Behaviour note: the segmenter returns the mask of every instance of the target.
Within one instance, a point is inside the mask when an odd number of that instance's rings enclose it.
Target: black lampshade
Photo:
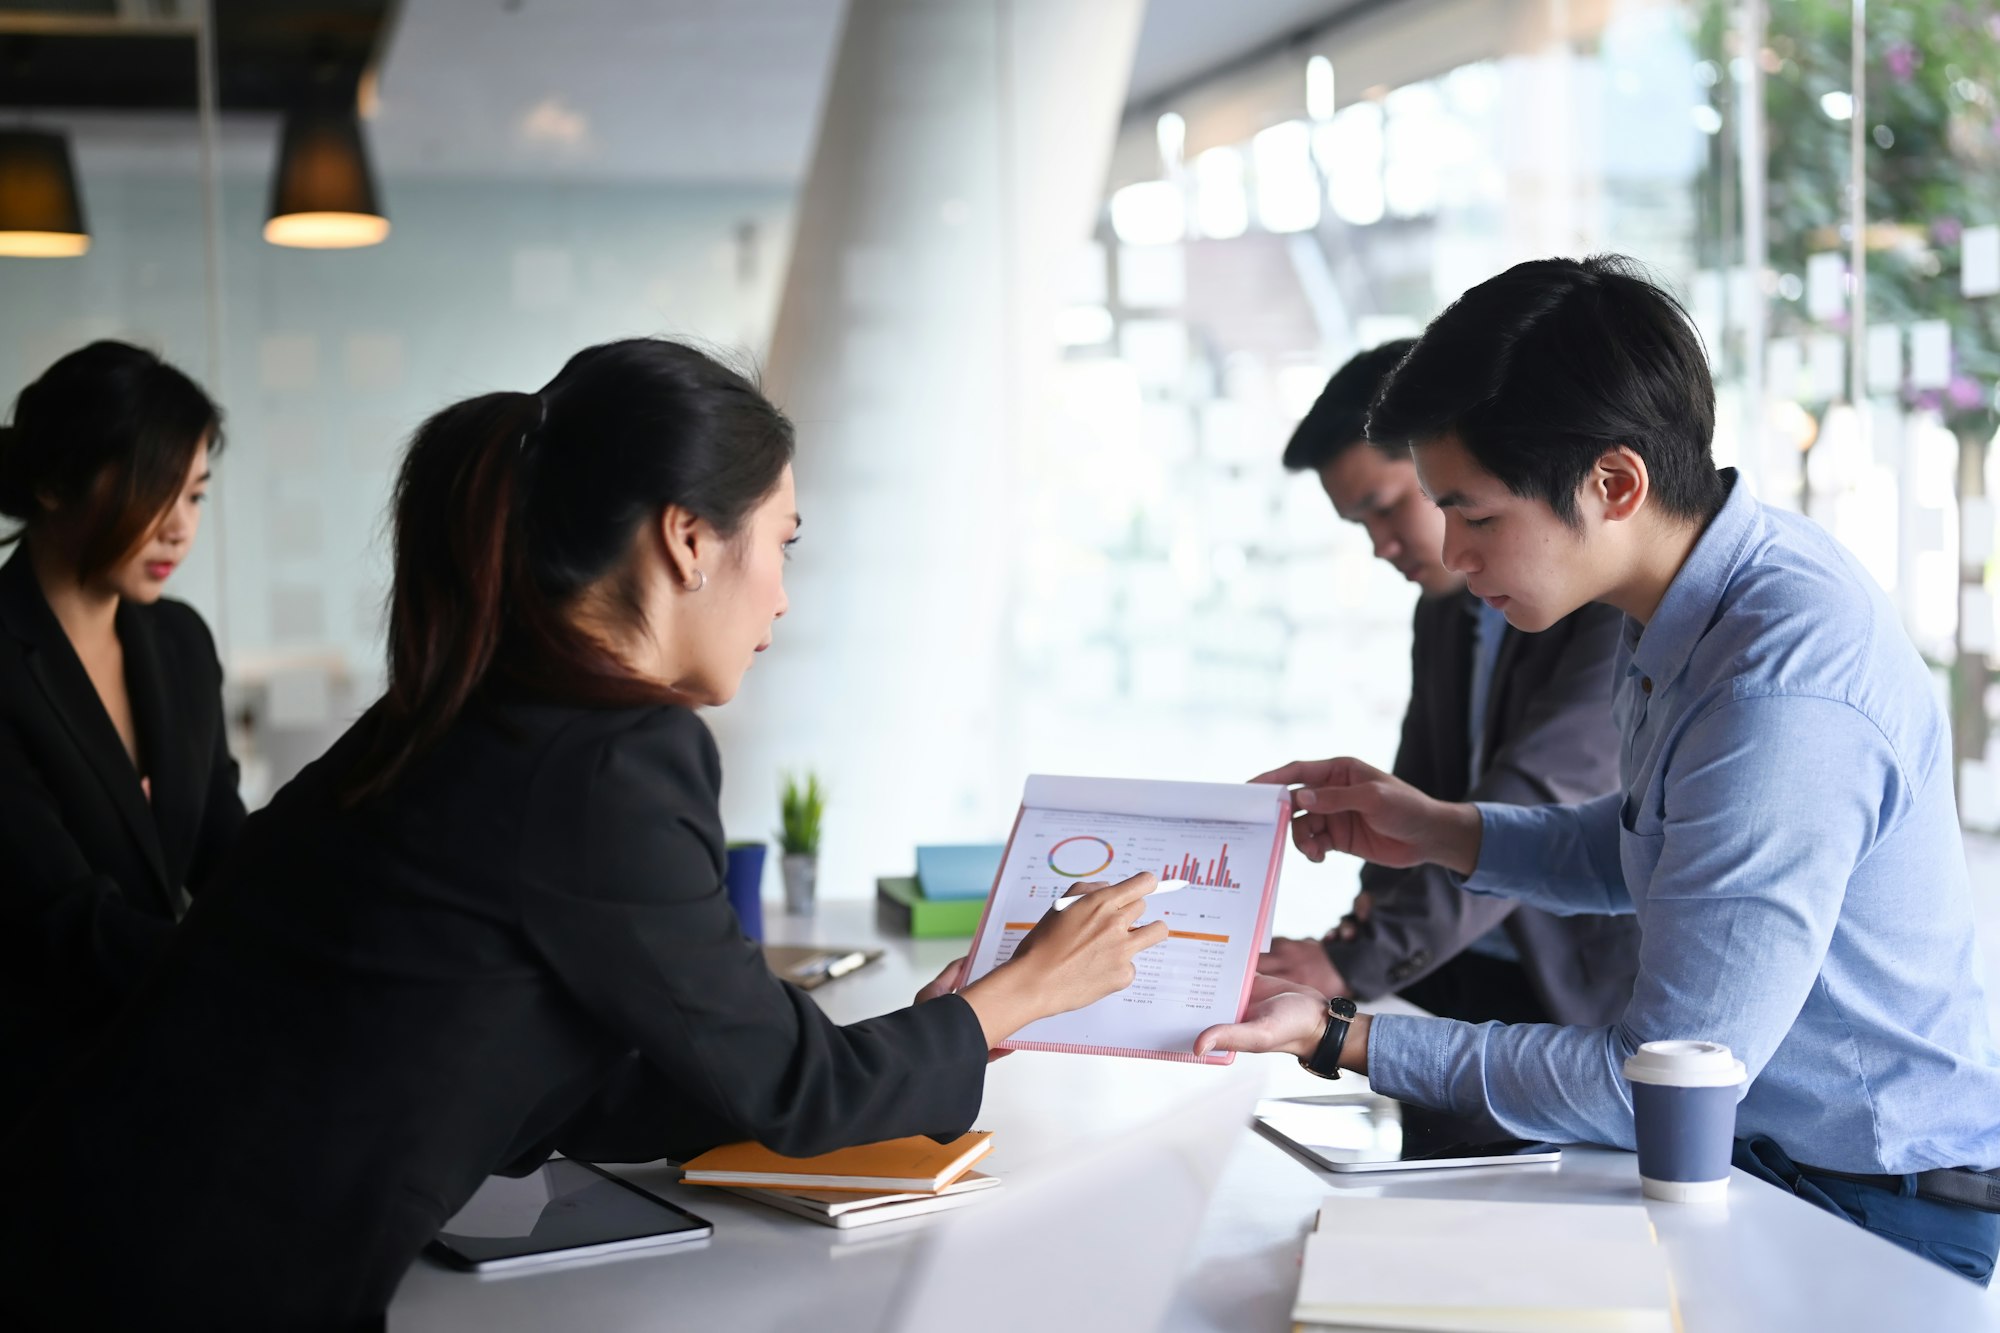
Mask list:
[[[58,133],[20,129],[0,129],[0,255],[23,257],[71,257],[85,254],[90,243],[66,137]]]
[[[263,237],[271,243],[302,248],[349,248],[376,244],[388,236],[390,225],[380,204],[357,117],[351,113],[298,112],[287,118],[273,184],[272,202]]]

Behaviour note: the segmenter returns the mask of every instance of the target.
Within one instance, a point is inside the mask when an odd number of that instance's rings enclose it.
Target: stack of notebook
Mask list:
[[[992,1150],[991,1133],[975,1131],[943,1145],[927,1137],[912,1137],[856,1147],[808,1158],[788,1158],[750,1142],[712,1149],[684,1164],[685,1183],[728,1188],[734,1193],[831,1227],[849,1228],[964,1206],[1001,1183],[998,1179],[969,1169]]]
[[[1675,1326],[1667,1266],[1642,1205],[1593,1205],[1349,1196],[1328,1199],[1307,1242],[1293,1319],[1300,1330],[1421,1330],[1425,1333],[1670,1333]]]
[[[884,877],[877,880],[877,924],[887,933],[923,938],[969,938],[975,933],[1005,849],[1001,844],[921,845],[916,851],[917,873],[913,876]]]

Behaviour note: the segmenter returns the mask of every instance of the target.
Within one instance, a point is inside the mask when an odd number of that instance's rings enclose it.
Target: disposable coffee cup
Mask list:
[[[1738,1094],[1748,1072],[1726,1045],[1706,1041],[1680,1040],[1645,1043],[1624,1064],[1624,1074],[1632,1086],[1640,1177],[1645,1197],[1680,1202],[1717,1201],[1727,1196]]]

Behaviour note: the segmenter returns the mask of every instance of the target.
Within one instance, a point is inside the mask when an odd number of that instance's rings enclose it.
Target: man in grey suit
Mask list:
[[[1441,564],[1444,517],[1422,492],[1407,452],[1379,449],[1365,438],[1366,411],[1381,383],[1412,343],[1403,339],[1359,354],[1335,374],[1288,444],[1283,461],[1290,471],[1315,470],[1339,517],[1366,527],[1377,554],[1423,590],[1413,620],[1412,691],[1393,772],[1433,797],[1527,805],[1579,801],[1611,791],[1617,783],[1617,740],[1610,712],[1612,661],[1622,617],[1608,606],[1589,605],[1537,635],[1512,629]],[[1362,891],[1354,912],[1322,940],[1278,939],[1259,970],[1364,1001],[1393,991],[1434,1013],[1460,1020],[1596,1025],[1616,1020],[1629,998],[1637,963],[1637,931],[1632,916],[1554,916],[1506,899],[1467,894],[1437,865],[1395,870],[1371,864],[1361,869]]]

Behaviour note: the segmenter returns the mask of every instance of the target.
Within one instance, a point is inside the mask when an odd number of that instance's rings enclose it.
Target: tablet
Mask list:
[[[1264,1099],[1258,1103],[1255,1122],[1261,1131],[1320,1169],[1337,1172],[1399,1171],[1558,1162],[1560,1145],[1498,1136],[1495,1129],[1370,1094],[1333,1094],[1314,1097]]]
[[[453,1266],[476,1272],[498,1272],[587,1257],[656,1248],[705,1239],[713,1233],[710,1223],[592,1164],[555,1158],[525,1177],[490,1177],[431,1243],[431,1253]]]

